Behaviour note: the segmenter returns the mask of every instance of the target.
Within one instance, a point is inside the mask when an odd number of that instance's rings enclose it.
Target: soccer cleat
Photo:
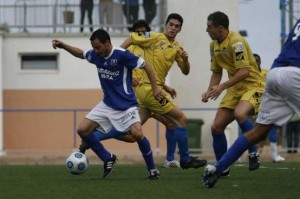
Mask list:
[[[163,165],[164,168],[180,168],[180,164],[179,161],[175,160],[170,161],[166,160],[165,161]]]
[[[285,158],[281,157],[283,156],[278,155],[275,157],[273,157],[273,161],[274,163],[278,162],[282,162],[285,161]]]
[[[203,185],[207,187],[208,188],[212,188],[218,180],[219,176],[216,168],[215,165],[207,165],[205,169],[204,175],[202,177],[202,181]]]
[[[257,153],[250,153],[249,156],[249,170],[255,170],[259,168],[260,167],[259,154]]]
[[[91,147],[86,143],[86,142],[82,140],[81,143],[81,145],[79,147],[79,151],[84,154],[86,151],[87,150]]]
[[[199,160],[198,157],[196,157],[190,156],[190,160],[185,162],[181,161],[180,160],[180,165],[182,169],[184,169],[195,168],[195,169],[206,165],[207,161],[205,160]]]
[[[230,168],[228,167],[227,169],[223,171],[220,175],[220,177],[225,177],[225,178],[230,176]]]
[[[149,170],[149,174],[148,179],[151,180],[155,180],[159,179],[160,175],[160,172],[156,169],[152,169],[154,170]]]
[[[103,167],[103,172],[104,170],[103,177],[109,176],[108,175],[112,172],[113,168],[113,167],[117,160],[117,156],[113,154],[112,153],[112,157],[105,161]]]

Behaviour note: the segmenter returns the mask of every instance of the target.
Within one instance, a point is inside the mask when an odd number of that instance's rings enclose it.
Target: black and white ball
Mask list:
[[[74,152],[68,156],[65,163],[67,169],[70,173],[75,175],[79,175],[83,173],[88,169],[89,163],[88,159],[86,155],[80,152]]]

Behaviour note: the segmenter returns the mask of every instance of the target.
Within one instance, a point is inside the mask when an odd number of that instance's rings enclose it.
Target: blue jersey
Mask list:
[[[132,70],[138,68],[144,67],[145,63],[143,59],[134,55],[128,51],[121,48],[113,48],[112,51],[108,57],[99,57],[94,50],[90,50],[84,53],[85,58],[91,63],[95,64],[97,68],[99,78],[104,94],[103,102],[108,106],[113,109],[122,111],[134,106],[138,106],[136,98],[132,88]]]
[[[279,67],[284,66],[293,66],[300,67],[300,20],[299,18],[296,24],[290,32],[286,41],[282,47],[281,52],[277,58],[274,61],[271,68]]]

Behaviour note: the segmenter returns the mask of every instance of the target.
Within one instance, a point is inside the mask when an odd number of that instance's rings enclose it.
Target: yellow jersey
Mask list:
[[[233,86],[234,89],[244,89],[248,86],[253,86],[253,84],[260,85],[265,80],[260,72],[250,48],[248,42],[240,35],[236,33],[230,31],[227,36],[223,42],[219,44],[215,39],[210,43],[211,63],[211,70],[215,72],[220,72],[224,69],[227,70],[228,78],[234,76],[238,69],[246,67],[250,69],[250,73],[248,77],[244,80],[240,82]]]
[[[180,68],[184,66],[184,62],[181,56],[180,57],[180,52],[183,51],[182,45],[178,41],[170,42],[164,33],[151,32],[139,33],[132,32],[130,35],[132,40],[133,45],[137,45],[141,47],[144,51],[144,58],[153,68],[156,75],[157,83],[159,85],[164,85],[166,77],[170,69],[173,65],[175,60]],[[143,76],[143,82],[150,83],[148,77],[143,70],[144,75]]]
[[[135,55],[143,58],[144,60],[144,52],[143,48],[139,47],[141,46],[135,45],[131,45],[126,49],[128,50]],[[144,76],[145,74],[147,78],[146,72],[144,75],[144,69],[137,69],[132,71],[132,77],[140,80],[144,79]]]

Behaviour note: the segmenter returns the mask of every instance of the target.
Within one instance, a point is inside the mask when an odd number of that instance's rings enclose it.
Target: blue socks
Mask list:
[[[104,161],[110,158],[111,158],[111,153],[109,153],[99,141],[97,137],[92,133],[86,137],[82,138],[91,148],[102,161]]]
[[[269,141],[273,143],[277,143],[277,127],[274,126],[270,129],[269,134]]]
[[[226,136],[224,132],[221,133],[217,133],[219,134],[213,133],[212,132],[213,142],[213,147],[215,155],[217,161],[220,160],[224,153],[225,154],[227,150],[227,141]]]
[[[167,151],[166,160],[169,161],[173,161],[175,159],[174,154],[176,150],[176,138],[175,129],[168,129],[167,127],[165,137],[166,137],[167,143]]]
[[[175,130],[176,140],[177,140],[180,156],[180,161],[185,162],[190,160],[188,144],[187,127],[176,127]]]
[[[100,132],[97,130],[95,130],[92,132],[98,139],[100,141],[113,138],[120,139],[123,135],[124,137],[125,133],[117,131],[114,127],[107,133],[104,133]]]
[[[242,131],[242,133],[246,133],[248,131],[252,130],[254,127],[252,122],[249,118],[244,121],[245,122],[239,123],[239,125]],[[250,146],[250,148],[248,150],[249,153],[257,153],[257,148],[254,144],[253,146]]]
[[[155,167],[155,166],[152,152],[149,140],[145,137],[141,140],[142,141],[137,142],[140,150],[142,154],[144,159],[147,166],[147,168],[149,171],[156,168]]]
[[[221,173],[225,170],[239,158],[251,145],[250,143],[244,135],[242,135],[237,138],[237,139],[229,149],[216,164],[216,167],[219,173]]]

